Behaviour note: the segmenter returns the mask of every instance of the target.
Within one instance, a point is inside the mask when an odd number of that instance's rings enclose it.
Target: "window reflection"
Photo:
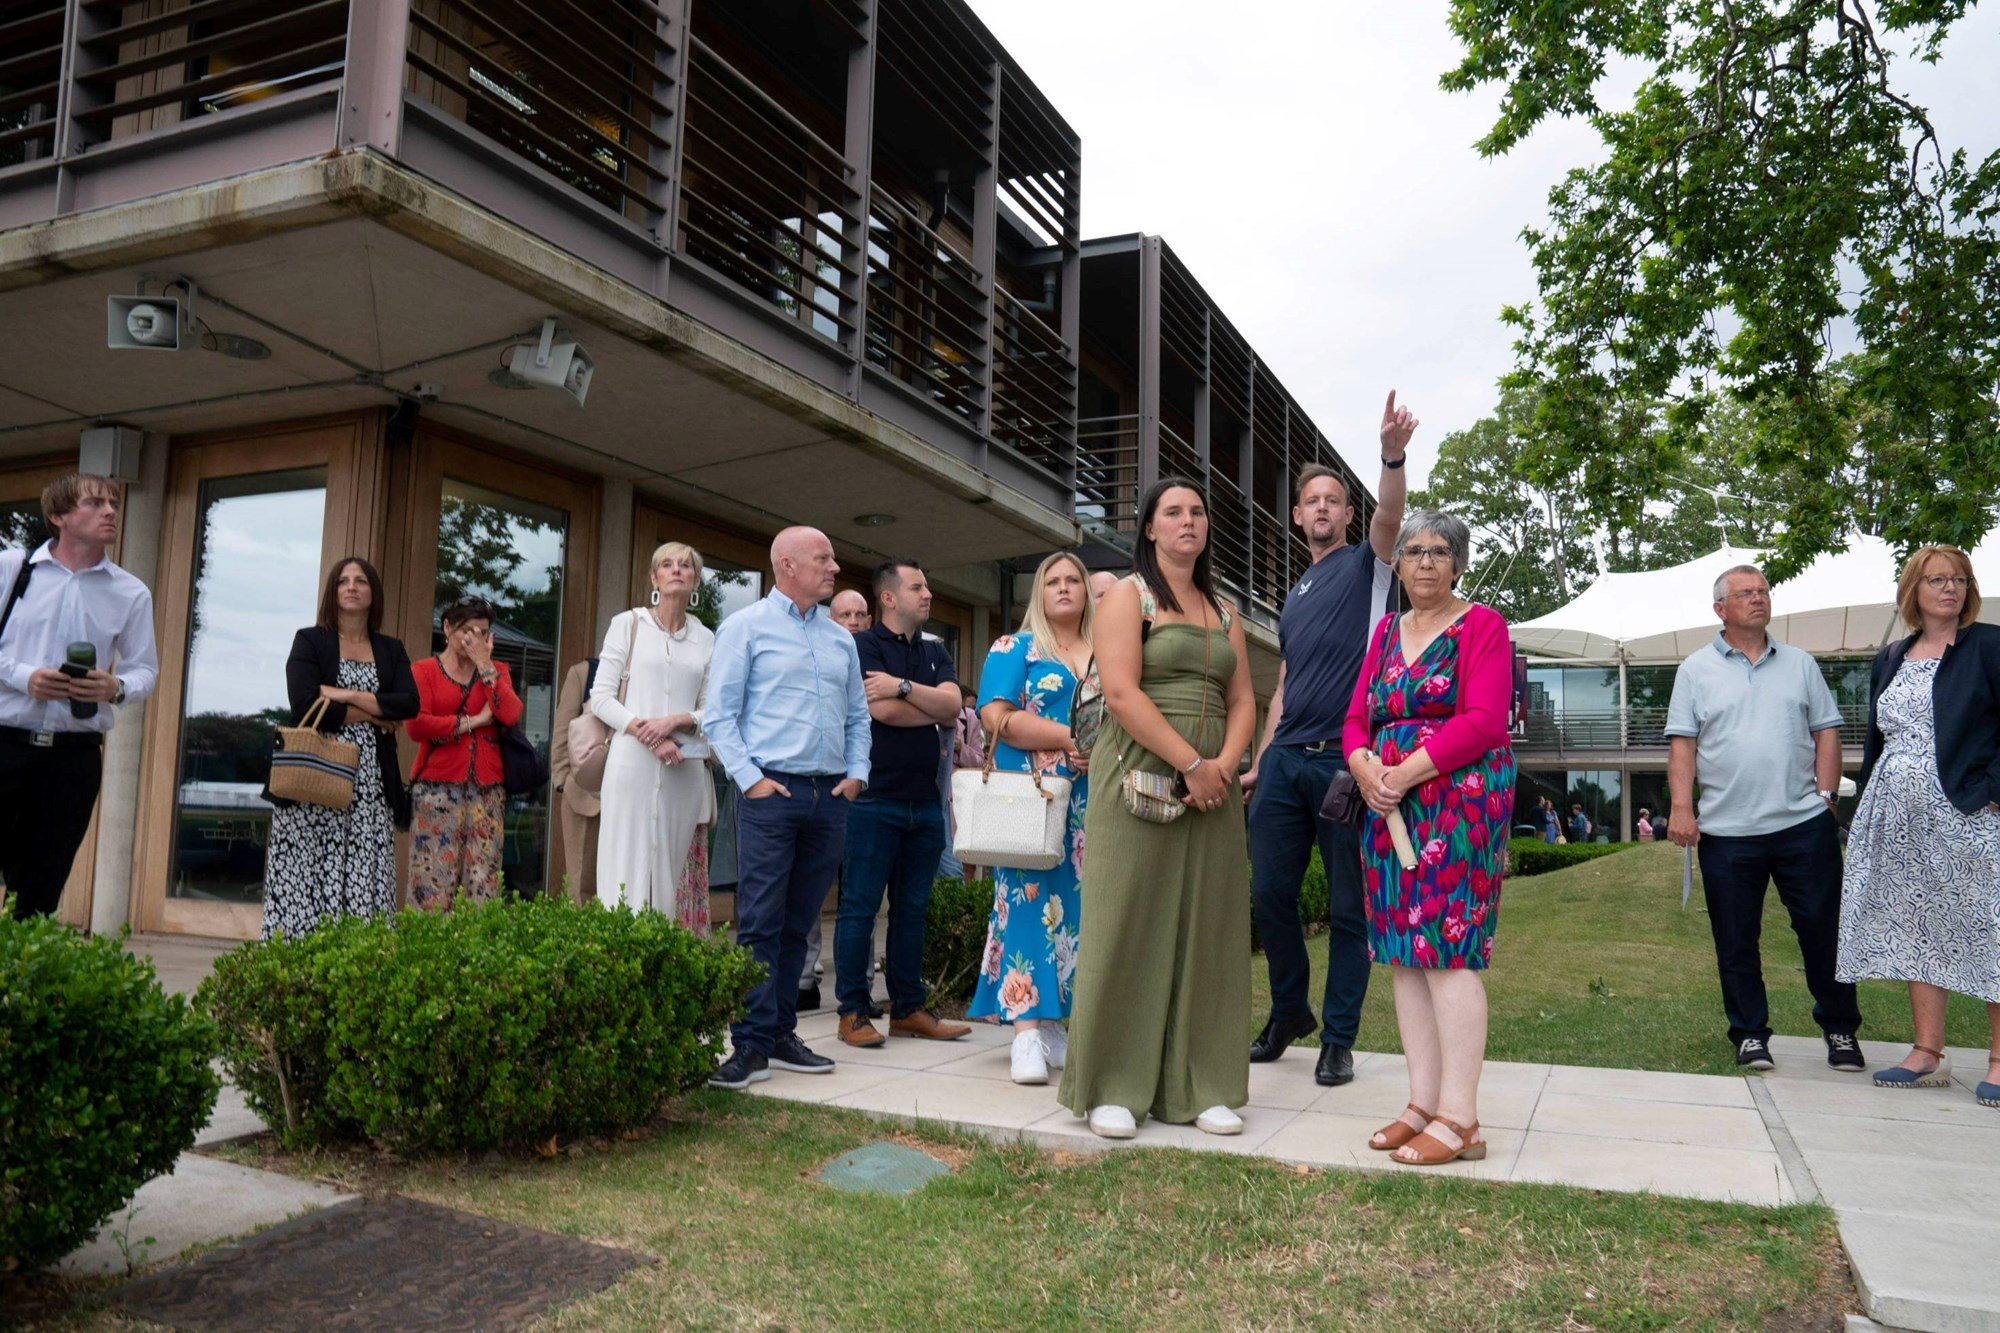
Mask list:
[[[262,901],[264,851],[271,809],[261,794],[266,779],[275,726],[291,722],[284,671],[295,630],[313,621],[319,587],[327,470],[315,468],[207,480],[200,486],[194,582],[180,745],[170,897],[251,904]]]
[[[15,501],[0,501],[0,549],[19,549],[39,546],[47,537],[47,529],[41,513],[39,499],[26,499]]]
[[[482,597],[495,606],[494,659],[505,663],[524,705],[521,730],[547,758],[556,687],[568,521],[567,511],[447,476],[443,484],[431,648],[435,654],[444,647],[439,618],[444,609],[464,597]],[[548,884],[549,793],[546,787],[533,795],[508,797],[503,866],[508,890],[529,897],[544,892]]]

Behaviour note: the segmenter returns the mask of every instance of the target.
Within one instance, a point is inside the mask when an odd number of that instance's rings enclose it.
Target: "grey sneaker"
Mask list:
[[[1736,1054],[1736,1062],[1739,1067],[1763,1071],[1775,1068],[1775,1062],[1765,1041],[1754,1037],[1746,1037],[1739,1043]]]

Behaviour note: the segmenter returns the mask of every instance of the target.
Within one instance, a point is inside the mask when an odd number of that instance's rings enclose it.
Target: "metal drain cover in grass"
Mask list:
[[[891,1141],[881,1141],[863,1146],[834,1160],[820,1170],[819,1180],[842,1191],[895,1195],[914,1193],[937,1176],[949,1174],[950,1168],[944,1163],[924,1153]]]
[[[514,1329],[562,1304],[606,1288],[631,1268],[655,1262],[644,1256],[399,1197],[352,1201],[270,1229],[251,1239],[121,1287],[115,1299],[126,1313],[176,1328],[264,1333],[272,1329],[382,1329],[442,1331]]]

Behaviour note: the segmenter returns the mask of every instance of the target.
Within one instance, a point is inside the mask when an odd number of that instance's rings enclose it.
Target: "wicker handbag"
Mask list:
[[[961,863],[1031,870],[1048,870],[1063,861],[1068,851],[1066,833],[1071,780],[1038,772],[994,771],[994,756],[1007,725],[1004,719],[978,770],[966,769],[953,772],[951,798],[956,831],[952,853]]]
[[[318,725],[329,703],[323,696],[310,705],[295,727],[277,727],[268,780],[268,793],[279,799],[343,810],[352,806],[359,756],[359,746],[318,731]]]
[[[610,746],[614,738],[613,730],[593,713],[586,697],[581,713],[567,724],[567,740],[571,761],[571,772],[567,782],[590,794],[600,794]],[[617,686],[616,697],[622,705],[625,698],[636,640],[638,617],[636,613],[630,624],[625,662]]]

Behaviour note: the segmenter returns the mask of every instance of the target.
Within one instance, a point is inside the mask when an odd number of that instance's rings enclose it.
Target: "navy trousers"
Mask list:
[[[746,1015],[731,1028],[735,1049],[768,1056],[778,1041],[796,1030],[797,983],[804,962],[807,932],[818,918],[843,854],[849,802],[832,794],[842,776],[766,773],[790,792],[741,802],[738,828],[737,943],[767,969],[765,977],[745,1000]]]

